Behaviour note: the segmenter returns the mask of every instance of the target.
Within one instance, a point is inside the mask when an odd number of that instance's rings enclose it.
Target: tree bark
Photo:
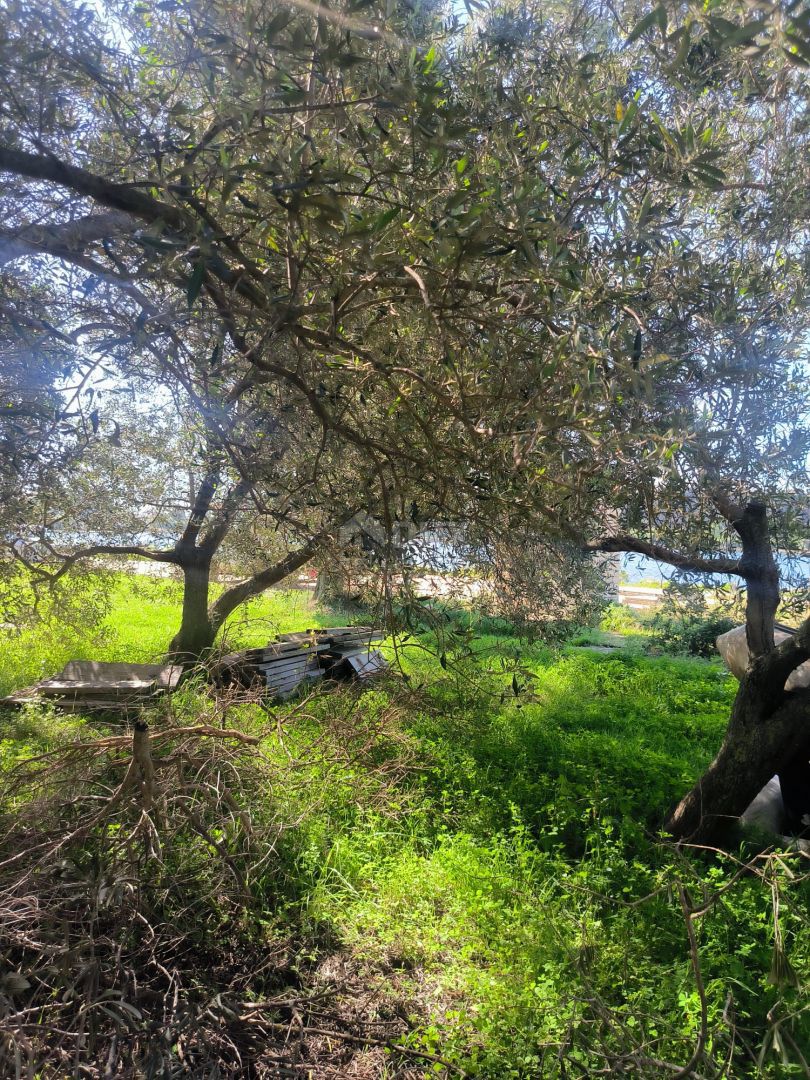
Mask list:
[[[739,572],[746,582],[747,588],[746,621],[746,635],[751,656],[756,657],[772,651],[774,647],[774,623],[780,597],[778,569],[774,560],[768,531],[767,510],[764,504],[752,502],[731,523],[741,537],[743,549]]]
[[[184,578],[183,604],[180,628],[170,644],[169,651],[170,658],[180,663],[188,665],[202,659],[207,651],[213,646],[217,630],[209,616],[208,601],[210,582],[210,558],[201,557],[195,550],[194,557],[185,559],[180,563]]]
[[[680,802],[666,824],[666,830],[677,839],[691,843],[722,845],[728,840],[739,817],[767,782],[801,757],[810,755],[810,690],[786,693],[784,703],[774,712],[767,716],[757,704],[746,677],[741,685],[736,698],[730,723],[720,751],[698,782]]]
[[[784,686],[790,673],[810,656],[810,622],[808,618],[793,637],[752,660],[741,682],[721,749],[710,766],[690,792],[681,800],[666,824],[666,829],[677,839],[697,843],[724,843],[735,821],[770,778],[810,756],[810,689],[785,693]]]

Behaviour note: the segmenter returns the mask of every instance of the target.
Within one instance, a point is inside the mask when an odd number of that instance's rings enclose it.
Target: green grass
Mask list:
[[[416,634],[400,659],[408,684],[398,675],[362,692],[336,689],[297,713],[293,702],[277,709],[285,740],[268,734],[261,746],[270,770],[266,799],[249,805],[253,815],[295,823],[283,830],[263,876],[251,882],[266,934],[292,934],[314,955],[338,948],[372,985],[381,985],[411,1017],[409,1043],[485,1079],[591,1076],[605,1067],[606,1054],[636,1053],[682,1065],[689,1059],[700,1028],[700,1002],[677,888],[686,886],[696,906],[718,897],[694,923],[708,1014],[709,1048],[721,1059],[731,1045],[730,1016],[737,1028],[729,1076],[758,1075],[780,1076],[803,1075],[796,1053],[778,1033],[777,1020],[806,1055],[810,1046],[810,926],[805,915],[810,894],[795,855],[761,863],[761,874],[741,874],[735,857],[676,852],[658,836],[668,809],[712,759],[725,729],[736,684],[718,662],[643,655],[635,648],[608,655],[524,644],[497,626],[454,653],[430,634]],[[148,659],[159,653],[177,621],[177,594],[164,582],[118,582],[100,657]],[[308,594],[270,593],[227,630],[233,644],[256,643],[279,631],[343,621],[340,615],[314,611]],[[31,712],[10,723],[5,748],[48,747],[57,737],[54,718]],[[770,982],[777,892],[783,943],[798,985]],[[193,719],[207,703],[193,685],[176,698],[177,717]],[[39,635],[40,651],[54,662],[59,650],[80,648],[80,639],[46,641]],[[255,727],[263,717],[250,705],[229,714],[229,723]],[[630,1075],[665,1076],[670,1072],[630,1058],[623,1069]],[[428,1065],[423,1075],[445,1075]]]
[[[655,838],[666,811],[709,761],[725,729],[734,686],[718,665],[698,661],[586,655],[553,657],[533,649],[528,662],[537,675],[534,702],[480,700],[452,708],[455,692],[435,682],[429,692],[433,706],[411,714],[403,727],[423,759],[420,771],[405,788],[403,817],[335,808],[328,827],[320,817],[311,848],[300,856],[307,916],[330,930],[372,965],[391,971],[406,993],[430,1001],[430,1015],[414,1036],[415,1045],[452,1059],[473,1075],[491,1078],[557,1075],[557,1053],[567,1044],[587,1075],[601,1064],[592,1040],[600,1007],[626,1028],[604,1039],[647,1042],[652,1056],[685,1061],[698,1031],[698,1001],[675,884],[683,880],[694,891],[728,885],[738,868],[732,859],[711,864],[676,856]],[[745,879],[698,926],[714,1038],[720,1039],[729,992],[748,1028],[746,1037],[762,1042],[769,1009],[807,1008],[807,997],[793,989],[784,992],[768,982],[772,949],[772,895],[761,881]],[[785,891],[782,930],[788,934],[790,959],[805,989],[810,975],[810,933],[804,917],[807,886],[790,891],[789,873],[774,872]],[[792,1022],[800,1044],[810,1039],[807,1015]],[[765,1053],[766,1072],[775,1059]]]

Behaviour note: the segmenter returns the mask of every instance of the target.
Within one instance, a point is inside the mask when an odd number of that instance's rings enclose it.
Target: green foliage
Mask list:
[[[573,1060],[585,1075],[601,1063],[591,1031],[596,1021],[618,1056],[621,1044],[655,1045],[654,1056],[682,1062],[692,1052],[699,1007],[674,882],[685,879],[693,890],[729,888],[724,903],[699,925],[713,1039],[727,1041],[723,1016],[730,991],[747,1038],[761,1039],[768,1026],[767,1010],[783,1008],[778,990],[769,985],[771,893],[755,876],[735,883],[737,865],[732,858],[709,865],[678,857],[654,839],[664,811],[711,755],[724,729],[735,686],[720,667],[684,660],[578,655],[559,659],[536,648],[523,657],[536,676],[533,702],[469,697],[463,708],[440,680],[431,682],[421,707],[406,717],[403,728],[418,756],[419,770],[406,784],[400,813],[332,807],[329,826],[321,816],[300,863],[307,915],[320,927],[324,921],[375,971],[381,966],[408,996],[430,998],[430,1022],[417,1024],[411,1043],[459,1064],[474,1077],[558,1076],[558,1055],[574,1047]],[[810,937],[801,915],[805,885],[788,900],[789,954],[795,969],[810,975]],[[481,649],[508,648],[508,642],[488,640]],[[381,706],[379,692],[360,708]],[[800,1020],[795,1033],[806,1039],[806,1020]],[[803,1008],[804,996],[786,996]],[[782,887],[789,881],[773,866]]]
[[[430,633],[415,637],[398,652],[410,689],[396,675],[364,691],[335,689],[299,710],[293,702],[276,709],[269,729],[264,712],[249,704],[229,708],[227,725],[262,734],[261,754],[243,774],[231,756],[224,776],[239,806],[250,810],[254,837],[272,838],[272,851],[245,847],[231,815],[200,806],[209,838],[178,824],[161,858],[144,862],[144,897],[153,897],[150,918],[161,934],[164,918],[193,947],[182,977],[198,979],[208,1004],[229,985],[220,962],[225,945],[247,994],[268,995],[256,956],[281,947],[292,931],[301,943],[301,957],[340,951],[366,985],[382,985],[409,1015],[407,1045],[436,1054],[481,1079],[588,1076],[628,1054],[684,1064],[694,1048],[701,1013],[677,889],[681,883],[707,912],[695,920],[712,1055],[732,1054],[731,1075],[746,1075],[762,1051],[761,1075],[788,1076],[795,1054],[776,1032],[778,1020],[800,1048],[809,1041],[807,984],[810,979],[810,930],[804,915],[809,896],[796,855],[765,856],[742,876],[736,858],[679,853],[656,837],[668,807],[712,757],[722,737],[736,685],[717,663],[679,658],[571,653],[560,656],[506,635],[498,624],[443,666]],[[89,731],[82,722],[32,710],[4,724],[7,767]],[[111,626],[121,635],[165,637],[165,629],[134,622],[143,587],[165,597],[165,619],[176,615],[169,584],[151,583],[118,588]],[[265,618],[287,629],[323,620],[300,595],[271,593],[263,601]],[[214,720],[211,703],[194,684],[173,699],[171,715],[152,717],[155,728]],[[89,838],[68,857],[86,869],[100,859],[99,888],[112,872],[110,837]],[[775,892],[779,894],[780,955],[786,956],[799,985],[771,983]],[[222,849],[247,882],[247,903],[219,859]],[[141,947],[119,919],[125,957],[137,956]],[[636,1075],[660,1075],[643,1061],[632,1067]],[[223,748],[204,767],[220,770]],[[511,691],[517,663],[521,691]],[[134,1024],[121,1045],[136,1038]]]
[[[734,620],[722,614],[707,612],[676,612],[664,610],[656,612],[650,622],[651,643],[664,651],[672,653],[684,653],[695,656],[706,657],[716,655],[717,651],[715,643],[718,636],[734,628],[736,624]]]
[[[602,631],[622,633],[639,633],[647,626],[646,622],[637,612],[625,605],[611,603],[603,614],[599,626]]]

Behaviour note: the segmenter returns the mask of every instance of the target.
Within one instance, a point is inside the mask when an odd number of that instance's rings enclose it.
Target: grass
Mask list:
[[[470,694],[461,703],[450,678],[435,670],[426,707],[410,712],[402,728],[419,756],[419,768],[399,793],[402,815],[377,810],[348,815],[339,803],[318,825],[297,864],[307,917],[318,927],[325,925],[373,969],[390,971],[407,996],[430,1004],[414,1035],[415,1044],[460,1064],[470,1075],[495,1078],[558,1075],[557,1054],[566,1046],[587,1076],[601,1063],[591,1038],[604,1013],[625,1028],[617,1040],[646,1046],[651,1057],[686,1060],[697,1033],[699,1006],[676,889],[678,881],[695,890],[724,887],[734,880],[737,864],[676,858],[655,836],[667,809],[706,765],[724,732],[734,683],[717,664],[701,661],[587,654],[555,656],[534,647],[524,659],[535,675],[531,699]],[[807,1007],[807,998],[791,988],[787,993],[769,983],[772,948],[772,892],[758,880],[741,881],[699,929],[713,1034],[719,1045],[727,1034],[722,1018],[729,994],[762,1045],[769,1010]],[[810,971],[810,935],[802,914],[808,895],[805,887],[794,890],[783,911],[792,962],[805,988]],[[806,1016],[795,1023],[800,1041],[810,1039]],[[788,878],[775,874],[789,893]],[[492,640],[481,644],[491,657]]]
[[[691,1056],[701,1025],[701,1005],[678,889],[707,911],[694,920],[707,1017],[707,1050],[717,1061],[730,1054],[727,1075],[804,1076],[798,1051],[810,1050],[810,929],[806,915],[809,896],[796,856],[766,858],[742,875],[737,857],[676,852],[658,837],[667,810],[707,765],[722,738],[736,684],[718,662],[672,657],[651,658],[632,648],[609,654],[527,645],[508,635],[505,627],[483,625],[477,638],[449,653],[434,635],[417,632],[400,657],[403,673],[361,693],[352,688],[324,695],[299,711],[293,702],[277,709],[278,733],[265,734],[261,747],[273,780],[264,799],[252,791],[250,809],[257,823],[266,817],[294,823],[280,833],[270,863],[250,884],[269,951],[293,934],[311,960],[338,953],[409,1020],[408,1044],[485,1079],[591,1076],[605,1068],[640,1076],[671,1075],[661,1061],[682,1065]],[[164,582],[118,582],[102,642],[103,659],[157,656],[177,621],[177,592]],[[271,593],[228,629],[233,644],[253,644],[280,630],[344,621],[344,615],[316,611],[308,594]],[[54,717],[32,710],[7,723],[5,747],[16,757],[60,740]],[[209,705],[193,685],[176,699],[177,718],[192,720]],[[51,664],[81,644],[81,638],[45,640],[29,637]],[[257,731],[264,717],[246,705],[228,721]],[[21,639],[12,639],[19,677],[26,671]],[[781,980],[771,979],[775,949],[780,952]],[[436,1062],[423,1075],[450,1075]],[[212,973],[209,997],[221,991]],[[779,932],[773,931],[777,895]]]

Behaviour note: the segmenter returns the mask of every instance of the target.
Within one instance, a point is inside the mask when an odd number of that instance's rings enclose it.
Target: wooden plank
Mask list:
[[[293,683],[297,684],[304,679],[306,673],[288,673],[280,676],[274,675],[268,675],[266,679],[266,685],[271,686],[280,686]]]
[[[328,627],[309,629],[305,631],[293,632],[277,636],[280,641],[298,641],[323,638],[354,637],[364,640],[372,636],[382,639],[384,636],[383,632],[376,628],[364,626],[352,626],[350,627]]]
[[[379,673],[387,667],[387,663],[380,653],[376,651],[369,654],[365,659],[360,656],[355,656],[348,658],[348,662],[352,667],[359,678],[365,679]]]
[[[268,692],[272,694],[280,694],[292,691],[301,685],[304,679],[295,679],[291,680],[281,681],[274,683],[267,683]]]
[[[301,649],[295,649],[282,652],[276,652],[269,650],[263,652],[255,659],[262,662],[266,661],[283,660],[301,658],[308,658],[317,656],[317,650]]]
[[[309,669],[306,665],[285,665],[281,667],[274,665],[266,667],[262,667],[258,669],[266,679],[277,678],[284,678],[291,675],[297,675],[302,678]]]
[[[311,648],[318,644],[318,635],[307,631],[301,632],[296,632],[285,635],[280,635],[275,639],[267,643],[264,647],[279,648]]]
[[[258,670],[265,671],[282,671],[288,669],[305,669],[311,665],[311,660],[304,658],[303,659],[283,661],[261,663],[254,665]]]
[[[302,654],[295,655],[276,657],[254,662],[254,666],[259,667],[278,668],[290,665],[308,665],[317,664],[319,658],[315,655]]]
[[[118,662],[70,661],[54,678],[75,682],[110,683],[130,680],[155,679],[161,675],[173,665],[161,664],[139,664]]]
[[[156,683],[155,679],[135,681],[137,680],[100,683],[93,682],[65,681],[44,680],[38,685],[41,692],[50,693],[60,693],[69,692],[82,693],[86,692],[108,694],[119,692],[136,691],[150,691],[156,689]]]
[[[361,646],[351,645],[349,646],[335,646],[329,653],[329,658],[340,659],[348,659],[355,656],[369,654],[371,651],[368,646]]]
[[[247,654],[263,652],[268,650],[279,651],[286,651],[298,649],[305,647],[306,643],[298,640],[271,640],[261,646],[252,647],[243,651]]]
[[[267,679],[285,679],[291,677],[297,677],[302,678],[306,673],[308,668],[304,666],[286,666],[280,669],[274,666],[262,670]]]
[[[283,656],[304,654],[308,651],[299,645],[294,644],[288,648],[275,648],[270,646],[266,646],[260,649],[248,650],[243,654],[245,658],[253,661],[269,657],[281,657]]]

